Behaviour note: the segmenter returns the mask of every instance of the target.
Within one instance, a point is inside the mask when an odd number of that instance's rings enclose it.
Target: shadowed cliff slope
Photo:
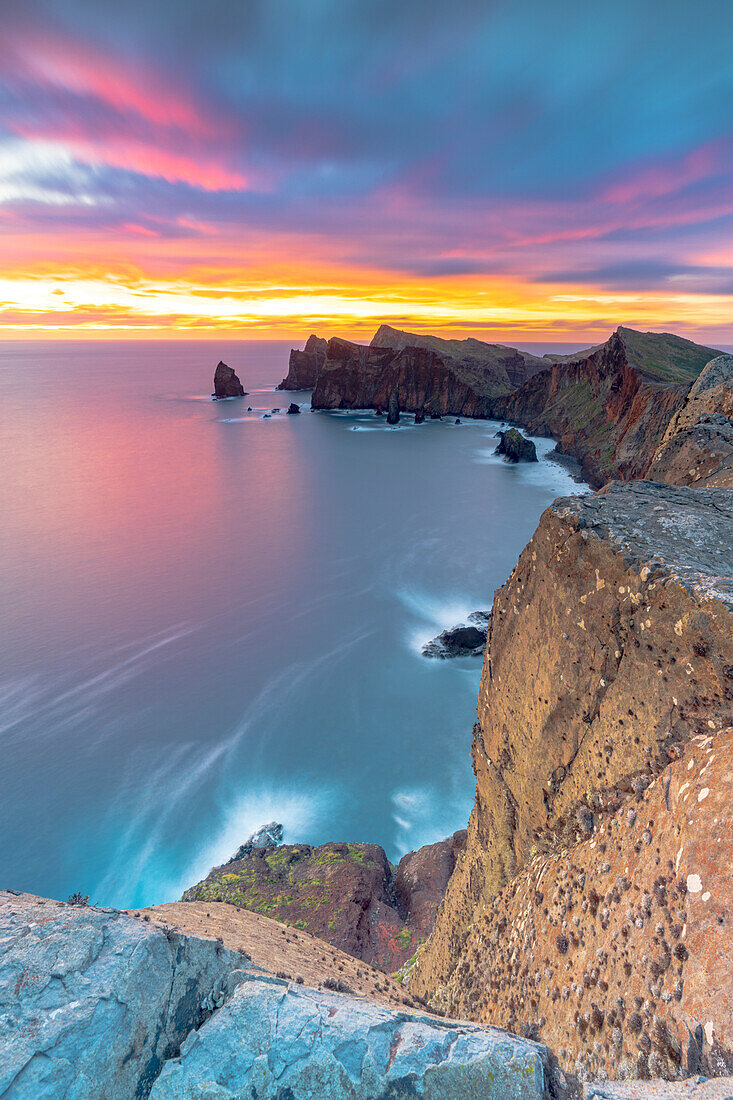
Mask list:
[[[629,480],[646,476],[657,447],[672,418],[685,403],[687,391],[705,365],[718,354],[714,349],[700,346],[671,334],[643,333],[621,326],[604,344],[571,357],[555,357],[550,369],[529,379],[519,390],[494,403],[494,414],[516,422],[532,433],[556,438],[562,451],[578,459],[585,477],[596,488],[613,479]]]

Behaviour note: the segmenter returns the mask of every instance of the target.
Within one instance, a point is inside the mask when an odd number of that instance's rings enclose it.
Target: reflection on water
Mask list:
[[[311,414],[305,403],[301,416],[263,415],[292,398],[271,389],[285,371],[287,348],[280,344],[149,343],[5,344],[0,353],[3,410],[0,553],[3,630],[0,645],[0,802],[4,810],[2,884],[62,898],[79,888],[101,904],[138,905],[170,899],[228,854],[263,820],[282,820],[288,841],[367,840],[384,844],[391,858],[465,825],[473,794],[469,752],[480,661],[430,662],[419,656],[420,643],[476,608],[487,608],[549,501],[579,487],[554,463],[511,468],[493,456],[495,424],[404,421],[396,431],[369,414]],[[242,402],[208,400],[214,364],[222,357],[238,371],[250,393]]]

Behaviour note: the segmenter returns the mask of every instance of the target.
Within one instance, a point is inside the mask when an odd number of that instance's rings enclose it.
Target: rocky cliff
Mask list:
[[[228,902],[308,931],[343,951],[390,973],[399,969],[431,932],[435,915],[465,839],[464,830],[447,839],[406,855],[394,871],[381,847],[367,844],[283,845],[266,849],[241,848],[233,860],[212,870],[204,880],[185,892],[183,901]]]
[[[615,1077],[717,1076],[733,1072],[733,880],[728,872],[733,860],[733,823],[730,806],[733,771],[733,729],[694,736],[685,746],[679,760],[669,765],[645,790],[599,820],[582,842],[548,855],[539,855],[491,901],[472,926],[459,962],[441,995],[448,1014],[490,1022],[523,1034],[540,1035],[556,1051],[562,1063],[586,1079],[608,1073]]]
[[[294,391],[310,389],[314,388],[319,374],[325,362],[328,342],[315,335],[310,335],[303,350],[292,349],[290,353],[288,374],[276,388],[280,390],[290,390]]]
[[[523,384],[527,379],[547,368],[547,360],[511,347],[488,343],[471,338],[463,340],[445,339],[430,335],[423,335],[397,330],[385,324],[378,329],[371,342],[372,347],[400,350],[413,347],[434,351],[446,364],[450,364],[476,378],[482,385],[491,387],[495,392],[508,391]]]
[[[465,852],[459,858],[431,937],[417,961],[410,987],[436,1004],[448,1004],[462,969],[470,963],[473,935],[493,899],[540,854],[562,855],[639,797],[699,736],[708,736],[731,724],[733,713],[733,502],[729,490],[678,488],[638,481],[629,485],[614,484],[592,496],[557,500],[546,512],[507,583],[495,594],[472,747],[477,788]],[[584,984],[585,963],[563,973],[563,984]],[[589,879],[588,887],[605,897],[607,878]],[[566,999],[564,1025],[570,1028],[576,1004]],[[652,960],[654,925],[647,927],[647,961]],[[665,849],[657,853],[662,867],[678,854]],[[526,911],[535,895],[523,893],[520,900]],[[563,883],[547,877],[551,894]],[[733,939],[725,938],[725,949],[733,959]],[[480,1006],[464,1006],[475,1016]],[[731,937],[725,924],[718,934]],[[724,979],[733,987],[730,968]]]
[[[494,402],[494,414],[518,422],[533,434],[556,437],[561,450],[580,461],[585,478],[596,488],[613,479],[629,480],[646,476],[658,445],[674,416],[684,405],[688,390],[705,365],[719,353],[670,334],[643,333],[621,326],[605,343],[576,356],[553,357],[551,368],[529,379],[519,390]]]
[[[733,356],[720,356],[709,362],[691,388],[684,404],[671,420],[654,455],[648,474],[649,478],[663,483],[702,486],[733,486]]]
[[[329,342],[326,361],[319,375],[312,397],[312,408],[320,409],[373,408],[385,411],[395,399],[400,411],[428,414],[485,417],[491,414],[493,396],[507,387],[481,369],[446,360],[432,349],[421,347],[394,348],[356,345],[333,337]]]

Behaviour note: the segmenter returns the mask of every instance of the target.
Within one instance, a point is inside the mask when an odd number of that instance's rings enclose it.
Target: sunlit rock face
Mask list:
[[[481,915],[498,895],[509,898],[519,875],[541,855],[558,860],[613,816],[627,811],[648,787],[660,792],[660,777],[696,743],[733,723],[733,502],[727,489],[692,489],[637,482],[628,485],[615,483],[593,496],[559,499],[546,512],[508,581],[495,593],[472,746],[477,788],[465,852],[458,860],[432,935],[414,970],[410,988],[440,1007],[457,1008],[476,1019],[506,991],[505,1011],[517,1021],[540,1027],[537,994],[525,990],[530,963],[519,950],[511,957],[522,973],[491,978],[500,984],[459,994],[482,933]],[[567,986],[584,987],[587,959],[578,968],[565,954],[549,988],[566,1033],[577,1025],[578,1000],[561,991]],[[667,832],[664,843],[652,845],[653,880],[662,874],[671,887],[686,865],[676,860],[680,844]],[[615,886],[592,859],[585,865],[587,906],[591,888],[603,899]],[[546,873],[540,892],[552,897],[561,885],[559,863]],[[584,1049],[590,1056],[596,1042],[610,1042],[613,1028],[599,1036],[584,1032]],[[655,1012],[673,987],[664,985],[652,999]],[[709,836],[709,851],[724,847],[714,830]],[[690,814],[689,837],[700,827],[696,811]],[[612,1055],[604,1049],[596,1068],[611,1063]],[[543,920],[549,920],[546,902],[536,902]],[[683,891],[672,908],[685,904]],[[584,899],[575,885],[576,906]],[[724,892],[719,880],[710,893]],[[533,892],[522,896],[535,905]]]

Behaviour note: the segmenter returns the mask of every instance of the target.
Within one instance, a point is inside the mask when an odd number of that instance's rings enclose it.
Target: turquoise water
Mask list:
[[[307,396],[272,392],[287,367],[285,344],[105,343],[5,343],[0,349],[2,408],[0,715],[2,843],[0,885],[62,898],[79,889],[97,903],[127,906],[171,900],[234,850],[255,826],[274,818],[285,823],[287,842],[370,841],[384,845],[391,859],[465,825],[474,793],[469,753],[481,662],[435,662],[420,657],[421,643],[475,609],[488,607],[551,499],[579,488],[555,462],[512,468],[493,456],[497,424],[437,422],[388,428],[370,414],[309,413]],[[251,395],[243,401],[211,402],[209,396],[214,365],[222,357],[237,369]],[[302,416],[261,418],[272,406],[286,406],[292,397],[305,404]]]

